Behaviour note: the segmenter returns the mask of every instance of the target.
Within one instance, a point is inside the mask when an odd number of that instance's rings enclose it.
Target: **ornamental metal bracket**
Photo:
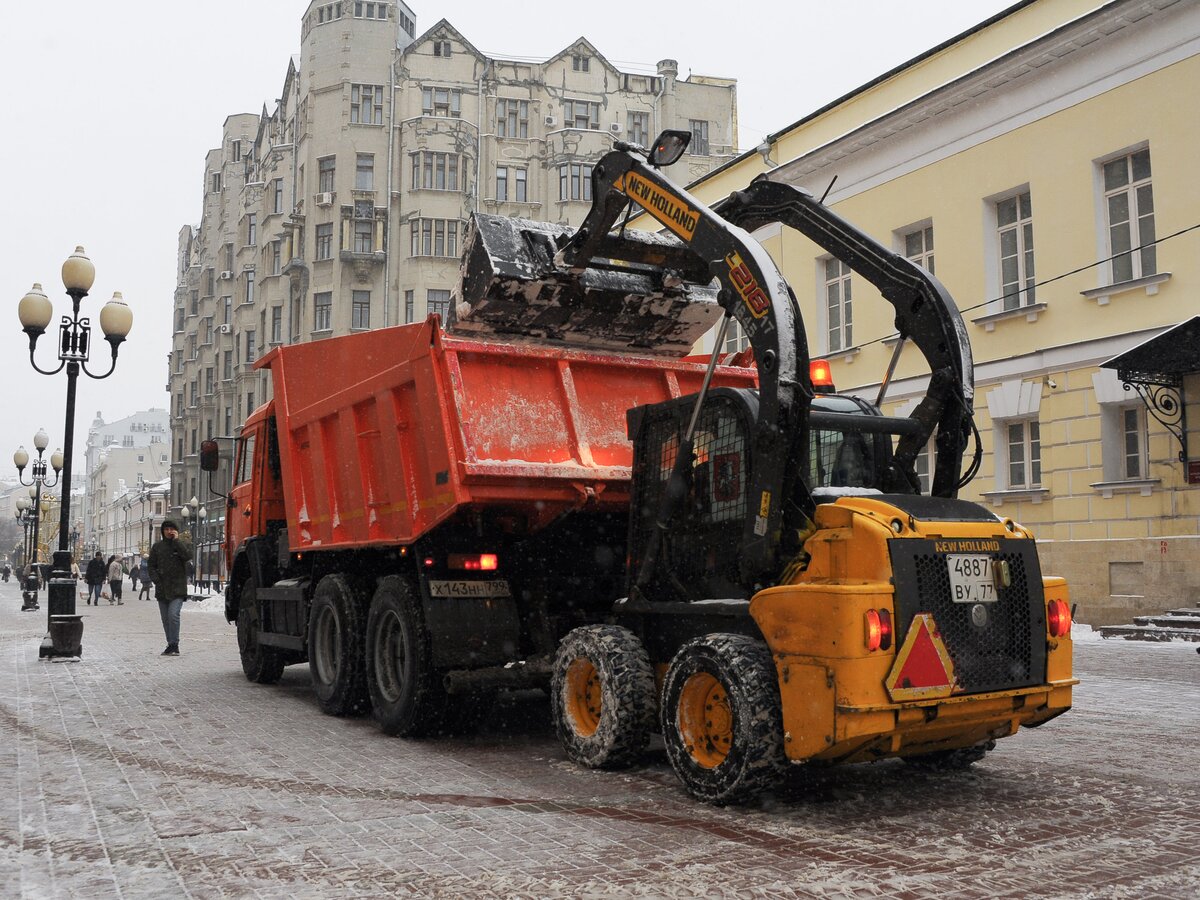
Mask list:
[[[1186,410],[1184,391],[1184,380],[1182,375],[1136,371],[1127,369],[1118,369],[1117,376],[1123,383],[1123,389],[1136,391],[1149,413],[1179,441],[1181,449],[1177,457],[1181,463],[1188,460]]]

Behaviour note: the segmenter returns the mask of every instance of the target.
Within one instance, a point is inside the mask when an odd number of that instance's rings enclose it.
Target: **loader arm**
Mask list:
[[[741,325],[752,347],[759,376],[759,413],[754,440],[756,461],[748,491],[753,511],[743,530],[740,567],[747,582],[759,581],[776,573],[781,539],[802,529],[812,505],[795,460],[807,458],[808,419],[812,390],[808,374],[808,349],[803,323],[791,290],[765,249],[741,227],[721,217],[633,154],[619,150],[606,154],[593,169],[593,206],[580,227],[556,255],[556,265],[580,275],[596,260],[619,259],[634,263],[651,262],[641,242],[612,238],[610,232],[632,199],[671,232],[719,284],[717,303]]]
[[[800,232],[873,284],[895,309],[895,326],[902,340],[910,338],[924,356],[932,374],[926,396],[911,416],[920,426],[898,440],[894,469],[900,473],[911,472],[916,458],[936,429],[937,435],[937,456],[931,495],[954,498],[960,485],[963,456],[972,429],[974,385],[972,352],[963,320],[951,296],[934,276],[910,260],[894,252],[837,215],[803,189],[759,177],[744,191],[735,192],[713,207],[725,220],[751,231],[769,224],[781,223]]]

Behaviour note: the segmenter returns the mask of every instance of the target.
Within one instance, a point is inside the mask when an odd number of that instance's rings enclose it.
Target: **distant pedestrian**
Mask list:
[[[178,537],[178,526],[173,520],[165,520],[160,528],[162,537],[150,550],[148,567],[150,579],[154,584],[167,644],[161,656],[179,655],[179,635],[181,610],[187,596],[187,568],[193,552],[190,544]]]
[[[148,567],[148,556],[143,556],[138,567],[139,579],[141,586],[138,597],[138,599],[151,600],[150,593],[152,583],[150,579]]]
[[[122,592],[124,573],[121,555],[114,555],[109,558],[108,570],[107,574],[111,592],[110,605],[115,601],[117,605],[123,605]]]
[[[140,569],[139,565],[135,563],[130,565],[129,575],[131,580],[132,588],[135,592],[138,590],[138,583],[140,576]]]
[[[88,563],[85,573],[85,579],[88,589],[88,596],[87,605],[91,605],[94,601],[98,607],[107,573],[107,569],[101,552],[97,551],[94,556]]]

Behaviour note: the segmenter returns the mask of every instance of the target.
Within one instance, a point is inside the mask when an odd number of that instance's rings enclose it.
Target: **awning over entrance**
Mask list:
[[[1180,461],[1188,460],[1184,389],[1184,377],[1200,371],[1200,316],[1196,316],[1102,363],[1099,367],[1116,370],[1119,379],[1129,388],[1136,390],[1151,415],[1168,429],[1181,443]]]

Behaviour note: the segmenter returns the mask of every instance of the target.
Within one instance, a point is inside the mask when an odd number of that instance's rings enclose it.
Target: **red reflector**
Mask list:
[[[827,360],[820,359],[814,359],[810,361],[810,379],[815,389],[831,393],[835,391],[831,368]]]
[[[423,563],[426,568],[430,568],[434,566],[435,561],[433,557],[424,557]]]
[[[1072,620],[1070,610],[1065,601],[1059,600],[1051,600],[1047,605],[1047,619],[1048,631],[1052,637],[1062,637],[1070,633]]]
[[[447,561],[449,568],[470,571],[495,571],[498,567],[498,558],[496,554],[485,553],[483,554],[450,554]]]
[[[892,625],[890,613],[886,610],[878,610],[872,609],[865,612],[866,643],[867,649],[871,651],[890,649],[892,642]]]

